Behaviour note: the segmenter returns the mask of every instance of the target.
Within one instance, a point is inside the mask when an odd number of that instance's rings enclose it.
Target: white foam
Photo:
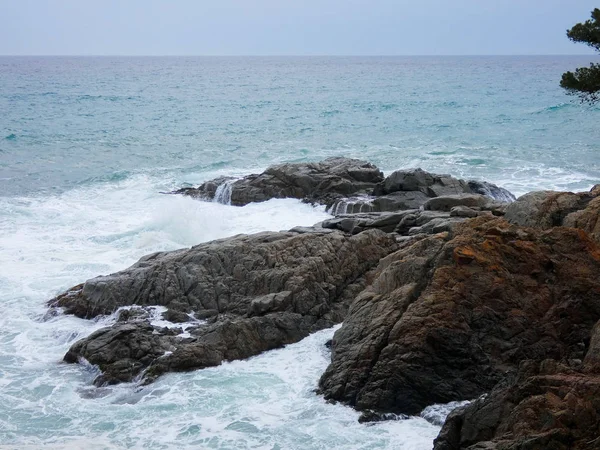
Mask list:
[[[241,208],[176,196],[160,195],[165,183],[142,175],[117,182],[92,185],[51,197],[29,198],[0,198],[0,442],[21,448],[95,448],[127,448],[236,447],[273,448],[388,448],[429,449],[438,428],[421,419],[368,426],[357,424],[357,412],[340,405],[331,405],[312,392],[329,359],[323,343],[332,336],[333,330],[322,331],[299,343],[277,351],[203,371],[165,376],[152,385],[143,387],[131,382],[107,389],[90,386],[98,371],[93,365],[66,365],[60,360],[73,342],[116,320],[117,313],[93,322],[62,315],[46,318],[45,301],[62,290],[94,276],[124,269],[146,253],[189,246],[200,242],[245,232],[288,229],[298,225],[310,225],[331,216],[321,209],[293,200],[274,200]],[[152,320],[156,325],[179,326],[163,322],[160,308],[156,308]]]
[[[471,401],[458,401],[456,402],[452,402],[445,404],[437,404],[431,405],[427,407],[421,412],[420,417],[422,417],[431,423],[437,425],[442,425],[445,421],[448,415],[455,409],[468,405]]]
[[[116,320],[119,312],[92,322],[62,315],[46,318],[45,301],[60,291],[89,278],[123,269],[147,253],[183,247],[244,232],[287,229],[299,225],[310,225],[331,216],[323,210],[294,200],[273,200],[240,208],[182,197],[156,194],[166,186],[151,178],[140,176],[113,183],[93,185],[48,198],[0,198],[0,400],[0,441],[21,448],[184,448],[325,448],[356,449],[360,448],[429,449],[439,429],[421,417],[363,426],[357,422],[358,413],[346,406],[329,404],[313,392],[330,358],[324,344],[335,330],[320,331],[299,343],[249,359],[191,373],[166,375],[152,385],[142,387],[134,382],[107,388],[96,388],[90,385],[99,372],[93,365],[68,365],[60,362],[66,350],[77,340]],[[170,324],[162,319],[163,308],[152,309],[153,325],[185,328],[191,324]]]
[[[219,203],[227,205],[231,205],[232,189],[233,184],[238,179],[230,179],[232,180],[227,180],[217,187],[214,197],[213,201]]]

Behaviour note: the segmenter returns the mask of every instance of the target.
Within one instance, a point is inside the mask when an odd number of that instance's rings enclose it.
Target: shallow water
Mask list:
[[[243,361],[192,373],[167,375],[148,388],[129,384],[107,389],[93,389],[94,368],[59,363],[72,342],[111,322],[109,317],[95,323],[61,315],[44,321],[45,301],[66,288],[95,276],[123,269],[147,253],[184,247],[235,234],[310,225],[330,216],[323,210],[292,200],[275,200],[239,208],[159,193],[221,175],[241,176],[276,162],[317,160],[337,154],[368,159],[387,171],[403,167],[418,167],[468,178],[488,179],[520,194],[535,189],[585,189],[600,181],[600,109],[574,103],[557,87],[561,72],[589,62],[582,57],[482,58],[1,58],[0,63],[0,358],[0,443],[12,448],[164,448],[429,449],[439,428],[420,418],[369,426],[358,424],[356,411],[327,403],[313,393],[328,357],[324,344],[334,331],[324,330],[299,343]]]

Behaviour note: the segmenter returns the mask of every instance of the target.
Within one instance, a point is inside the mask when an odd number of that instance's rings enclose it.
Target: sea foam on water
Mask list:
[[[132,383],[99,389],[90,384],[98,372],[93,366],[60,364],[63,355],[74,341],[116,321],[116,314],[92,322],[69,316],[46,316],[45,301],[63,289],[92,277],[124,269],[145,254],[179,248],[240,233],[287,229],[300,225],[311,225],[330,216],[323,207],[316,207],[291,199],[278,199],[241,208],[158,193],[165,180],[142,175],[110,183],[86,186],[50,197],[0,198],[0,244],[4,271],[0,279],[0,362],[0,435],[15,448],[39,447],[58,448],[181,448],[182,444],[203,448],[377,448],[428,449],[439,428],[420,418],[368,426],[357,423],[358,413],[346,406],[329,404],[313,392],[330,358],[324,343],[332,337],[333,329],[321,331],[296,344],[251,358],[196,372],[166,375],[149,387]]]

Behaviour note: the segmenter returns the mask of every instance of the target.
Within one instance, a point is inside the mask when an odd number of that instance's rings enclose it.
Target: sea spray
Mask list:
[[[226,205],[231,205],[232,190],[234,182],[238,179],[233,179],[225,181],[217,187],[213,200],[215,202],[220,203]]]

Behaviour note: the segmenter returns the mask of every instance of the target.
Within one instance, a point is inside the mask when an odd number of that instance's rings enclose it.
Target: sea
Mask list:
[[[65,289],[93,277],[124,269],[147,253],[180,248],[231,235],[313,224],[331,216],[325,209],[285,198],[239,207],[162,194],[177,188],[191,186],[221,175],[238,176],[260,172],[273,163],[317,161],[334,155],[367,159],[387,173],[397,169],[415,168],[496,183],[518,195],[541,189],[580,191],[600,182],[600,108],[567,95],[558,85],[562,73],[598,60],[588,56],[528,56],[424,57],[0,57],[0,449],[385,449],[430,450],[442,419],[454,405],[436,407],[428,413],[406,419],[359,425],[357,412],[343,405],[327,403],[313,391],[330,358],[325,344],[335,329],[322,330],[295,344],[251,358],[189,373],[166,375],[147,387],[132,383],[100,388],[91,385],[98,369],[89,365],[67,365],[61,359],[72,343],[115,320],[111,315],[92,322],[65,315],[47,316],[46,301]]]

